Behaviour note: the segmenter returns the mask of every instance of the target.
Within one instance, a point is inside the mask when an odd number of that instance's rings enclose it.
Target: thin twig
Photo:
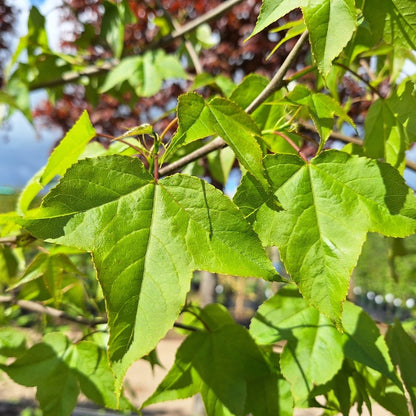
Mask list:
[[[199,331],[199,328],[192,326],[176,322],[174,323],[174,327],[181,329],[182,329],[194,332]]]
[[[299,155],[306,163],[308,163],[308,159],[302,154],[301,149],[297,146],[295,142],[286,135],[278,131],[273,131],[273,134],[277,135],[284,139]]]
[[[6,237],[0,238],[0,244],[7,245],[7,246],[11,246],[16,245],[17,241],[17,236],[9,236],[11,237]]]
[[[281,88],[284,84],[284,78],[287,72],[296,60],[298,56],[302,49],[304,43],[307,39],[308,35],[308,31],[305,31],[298,40],[294,47],[290,52],[281,66],[266,87],[246,109],[246,113],[250,114],[257,108],[272,94],[277,90]]]
[[[21,308],[31,312],[50,316],[54,318],[60,319],[79,324],[85,325],[89,327],[94,327],[98,325],[107,323],[107,319],[104,317],[100,318],[88,319],[84,317],[80,316],[74,316],[62,311],[52,307],[46,306],[39,302],[32,301],[26,300],[16,300],[13,296],[9,295],[0,295],[0,303],[9,303],[17,305]],[[199,331],[199,328],[193,326],[187,325],[181,323],[175,322],[173,326],[182,329],[195,332],[195,331]]]
[[[250,114],[252,112],[257,108],[274,92],[283,85],[285,75],[298,56],[307,37],[307,32],[304,32],[298,40],[296,44],[287,57],[270,82],[254,101],[247,107],[245,111]],[[228,144],[222,139],[218,137],[217,138],[193,152],[160,169],[159,174],[162,176],[175,172],[188,164],[214,151],[223,148]]]
[[[172,163],[160,169],[159,172],[160,176],[164,176],[177,171],[188,164],[214,151],[222,148],[226,146],[226,142],[222,139],[218,137],[212,141],[198,149],[192,152]]]
[[[348,136],[338,132],[331,132],[330,137],[330,138],[334,139],[339,140],[346,143],[351,143],[359,145],[363,145],[363,141],[360,138],[356,137]],[[319,134],[318,130],[311,124],[301,120],[297,122],[297,123],[304,129],[314,133]]]
[[[165,136],[170,129],[175,125],[178,123],[178,117],[175,117],[168,125],[161,134],[160,137],[161,142]]]
[[[233,7],[244,0],[228,0],[221,3],[220,5],[199,17],[194,19],[175,30],[170,34],[164,37],[155,43],[147,45],[142,51],[156,49],[167,45],[193,31],[199,26],[212,20],[225,13]],[[71,72],[64,74],[58,79],[44,82],[33,85],[28,88],[32,91],[39,89],[50,88],[77,81],[84,76],[89,77],[96,76],[100,74],[105,73],[115,68],[119,62],[117,59],[112,62],[107,62],[99,66],[91,66],[86,68],[82,71]]]
[[[14,299],[11,295],[0,295],[0,303],[11,303],[16,305],[23,309],[36,313],[50,316],[56,318],[88,326],[93,327],[97,325],[106,323],[108,321],[104,318],[100,318],[88,319],[84,317],[80,316],[75,316],[68,314],[65,312],[42,304],[38,302],[27,300],[18,300]]]
[[[193,45],[189,40],[184,37],[184,44],[190,59],[194,67],[197,74],[201,74],[203,71],[202,65],[200,61],[197,53]],[[166,18],[170,22],[171,28],[177,31],[181,28],[177,21],[173,17],[170,13],[168,13],[161,3],[161,1],[157,0],[157,5],[163,12]]]
[[[381,98],[384,98],[377,88],[376,88],[368,81],[355,71],[343,64],[338,62],[335,62],[335,65],[344,69],[349,72],[365,84],[367,85],[372,92]]]
[[[196,29],[199,26],[203,24],[211,21],[222,15],[228,11],[233,7],[243,2],[245,0],[226,0],[228,1],[223,1],[220,5],[201,16],[196,18],[189,22],[185,24],[153,45],[149,45],[154,48],[158,47],[163,46],[179,38],[180,38]]]

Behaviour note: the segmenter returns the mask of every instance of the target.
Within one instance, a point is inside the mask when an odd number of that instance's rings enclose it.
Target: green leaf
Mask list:
[[[290,288],[283,288],[273,297],[260,306],[250,325],[250,333],[258,344],[273,344],[283,340],[287,341],[282,354],[280,362],[282,373],[292,386],[292,393],[298,407],[307,405],[309,396],[315,385],[322,385],[332,379],[341,367],[344,356],[374,369],[390,379],[400,387],[400,382],[395,372],[389,356],[387,346],[374,321],[360,308],[349,302],[345,303],[342,319],[344,327],[344,334],[339,333],[330,321],[300,297],[298,291]]]
[[[280,364],[282,373],[292,386],[292,393],[296,406],[301,407],[307,406],[309,394],[315,385],[323,384],[330,380],[338,371],[341,367],[344,356],[342,342],[342,336],[326,317],[322,315],[314,308],[308,306],[307,302],[302,299],[297,292],[292,289],[281,289],[278,294],[261,305],[251,323],[250,332],[258,344],[271,344],[283,340],[288,340],[281,355]]]
[[[301,35],[306,29],[305,22],[301,19],[297,21],[292,21],[285,25],[281,26],[271,32],[276,32],[287,29],[286,34],[279,41],[274,47],[273,49],[269,54],[267,58],[269,59],[280,47],[283,44],[297,36]]]
[[[36,396],[45,416],[70,416],[76,403],[79,392],[76,377],[70,370],[67,362],[70,358],[71,352],[67,350],[70,348],[69,342],[64,335],[57,333],[53,333],[45,336],[43,342],[35,345],[8,367],[2,367],[14,381],[25,386],[37,386],[37,392]]]
[[[276,273],[256,235],[230,200],[206,182],[194,177],[176,175],[162,179],[157,185],[138,159],[115,155],[106,157],[82,160],[72,167],[54,190],[46,197],[36,218],[24,219],[24,224],[33,234],[45,239],[53,239],[59,243],[92,251],[98,275],[106,301],[110,327],[109,356],[120,386],[123,376],[132,362],[149,353],[172,325],[185,301],[193,270],[197,269],[233,275],[261,277],[267,279],[275,279]]]
[[[84,341],[73,345],[62,333],[52,333],[45,335],[42,342],[34,345],[22,356],[8,366],[1,367],[16,382],[25,386],[37,387],[36,397],[45,416],[70,416],[76,404],[80,389],[86,396],[102,406],[113,408],[117,408],[117,399],[113,391],[114,377],[108,364],[106,352],[91,342]],[[129,406],[127,401],[123,398],[120,407],[125,409]]]
[[[385,0],[381,2],[376,0],[366,0],[363,9],[363,13],[367,22],[368,22],[375,39],[377,41],[382,37],[389,43],[393,45],[400,45],[409,48],[416,49],[416,13],[413,0]]]
[[[329,73],[333,59],[337,57],[350,40],[356,28],[356,12],[354,0],[309,0],[308,5],[301,6],[306,24],[310,34],[310,40],[313,54],[319,70],[325,77]]]
[[[177,78],[184,80],[187,76],[178,59],[172,55],[168,55],[162,50],[146,51],[143,56],[129,57],[122,59],[118,65],[112,70],[108,74],[103,86],[102,85],[99,92],[106,92],[127,80],[138,96],[149,97],[160,91],[164,80]]]
[[[227,147],[211,153],[207,155],[208,162],[210,171],[213,178],[220,183],[225,185],[235,160],[235,155],[231,148]]]
[[[404,170],[405,164],[405,153],[408,148],[410,143],[416,140],[416,118],[412,110],[416,104],[416,95],[413,84],[408,82],[402,91],[396,92],[387,99],[379,99],[372,104],[365,121],[365,127],[364,150],[367,156],[374,158],[379,158],[389,163],[397,169]]]
[[[104,13],[101,24],[101,31],[100,36],[104,38],[110,46],[116,58],[120,58],[123,51],[124,41],[125,25],[134,21],[134,17],[131,12],[128,4],[126,0],[115,4],[110,1],[103,1]]]
[[[283,105],[274,105],[274,103],[280,100],[283,96],[283,89],[275,92],[261,105],[251,114],[252,119],[256,122],[260,130],[271,130],[275,129],[279,122],[283,120],[286,122],[285,116],[287,114]],[[249,74],[234,90],[230,96],[230,100],[234,101],[243,109],[247,108],[262,91],[266,88],[270,81],[266,77],[255,74]]]
[[[90,140],[95,137],[96,132],[89,119],[88,113],[85,110],[82,115],[61,141],[52,153],[45,167],[40,170],[28,183],[20,195],[18,203],[18,210],[22,213],[27,212],[30,204],[34,198],[55,176],[64,174],[65,172],[78,158],[82,154]]]
[[[337,57],[350,40],[356,28],[356,12],[354,0],[304,0],[300,1],[286,0],[263,0],[262,7],[257,22],[256,26],[251,36],[253,36],[294,9],[300,7],[302,10],[305,22],[310,35],[310,40],[313,54],[319,70],[326,77],[331,67],[333,59]]]
[[[62,296],[62,291],[64,287],[72,286],[77,283],[77,277],[81,275],[81,273],[68,257],[68,256],[62,253],[53,254],[45,253],[39,253],[33,260],[27,268],[22,277],[18,282],[8,289],[15,289],[40,278],[50,298],[53,298],[56,304],[60,303]]]
[[[136,72],[141,64],[142,60],[142,56],[135,56],[133,57],[127,57],[122,59],[118,65],[109,72],[105,80],[104,84],[100,87],[99,92],[106,92],[125,81],[130,79],[131,75]]]
[[[242,416],[251,413],[255,416],[272,416],[279,414],[278,391],[278,381],[276,375],[245,328],[235,324],[224,307],[214,304],[206,307],[201,313],[201,317],[205,322],[209,322],[207,331],[197,331],[188,336],[177,351],[174,365],[152,396],[144,402],[144,406],[172,399],[188,397],[198,392],[202,394],[208,416],[225,415],[231,415]]]
[[[340,117],[341,119],[355,127],[354,123],[344,110],[339,103],[329,96],[321,93],[314,93],[309,89],[302,85],[297,85],[286,97],[284,101],[305,107],[309,113],[321,138],[319,150],[322,150],[333,129],[335,115]]]
[[[390,326],[386,335],[386,339],[390,352],[393,363],[399,368],[401,376],[411,401],[413,408],[416,408],[416,375],[414,371],[414,365],[416,354],[416,345],[414,341],[404,330],[400,323],[397,320],[394,325]]]
[[[19,269],[19,262],[15,252],[9,247],[0,244],[0,283],[10,284],[10,279],[16,276]]]
[[[256,135],[260,135],[260,131],[250,116],[234,103],[228,99],[216,97],[207,102],[200,96],[194,93],[189,93],[179,97],[178,110],[179,127],[177,132],[173,138],[165,154],[164,161],[180,147],[199,139],[215,134],[221,137],[232,148],[241,164],[255,176],[260,182],[265,183],[264,176],[264,170],[262,164],[262,151],[256,139]]]
[[[25,333],[18,329],[10,327],[0,328],[0,355],[8,357],[18,357],[22,355],[26,350],[27,337]]]
[[[116,409],[126,409],[130,407],[125,397],[119,402],[114,392],[114,376],[110,368],[107,357],[106,351],[101,348],[92,342],[86,341],[80,341],[76,346],[76,360],[72,360],[71,369],[76,373],[79,383],[81,391],[90,399],[100,406]]]
[[[255,28],[250,36],[251,37],[255,35],[264,29],[268,26],[287,14],[294,9],[300,7],[307,7],[309,0],[302,0],[298,1],[292,0],[263,0],[261,9],[257,21]]]
[[[241,206],[265,245],[277,245],[287,270],[308,302],[341,326],[342,302],[347,295],[349,278],[356,263],[368,230],[392,236],[405,236],[414,232],[416,224],[416,201],[412,193],[396,170],[387,164],[337,151],[326,151],[307,164],[295,155],[276,155],[265,158],[264,163],[274,194],[264,192],[251,175],[245,176],[234,200]],[[284,209],[277,212],[274,198],[278,199]]]
[[[366,391],[364,392],[369,395],[372,399],[378,403],[392,414],[396,416],[410,416],[408,406],[409,404],[401,386],[399,387],[391,383],[382,375],[366,367],[360,369],[358,366],[358,370],[361,370],[361,376],[365,382],[363,387]],[[368,408],[368,403],[366,403],[366,404]]]
[[[377,326],[370,316],[359,307],[350,302],[345,302],[342,319],[345,332],[343,336],[344,351],[346,356],[375,370],[392,380],[400,388],[401,384],[395,372],[391,361],[386,343]]]

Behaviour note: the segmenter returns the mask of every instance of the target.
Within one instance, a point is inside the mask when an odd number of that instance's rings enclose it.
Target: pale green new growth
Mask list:
[[[95,137],[96,132],[89,119],[88,113],[85,110],[82,115],[61,141],[51,154],[45,167],[40,170],[28,183],[20,195],[18,206],[20,213],[26,213],[29,206],[35,197],[55,176],[64,174],[65,172],[78,158],[82,154],[90,140]]]

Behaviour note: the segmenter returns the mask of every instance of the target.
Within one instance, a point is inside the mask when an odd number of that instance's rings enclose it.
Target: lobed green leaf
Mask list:
[[[416,199],[398,172],[387,164],[337,151],[326,151],[306,164],[298,156],[281,154],[265,158],[264,164],[273,190],[272,194],[262,189],[251,175],[246,175],[233,200],[241,206],[265,245],[275,245],[279,248],[281,256],[287,270],[307,301],[341,327],[342,303],[347,293],[350,274],[356,263],[368,230],[392,236],[405,236],[414,232],[416,225]],[[277,197],[284,211],[277,211],[274,201]]]
[[[168,176],[156,184],[138,159],[114,155],[102,158],[81,160],[68,171],[60,183],[45,199],[39,212],[31,218],[27,217],[22,223],[35,235],[44,239],[52,239],[59,243],[91,251],[105,298],[110,327],[109,356],[120,387],[124,375],[131,363],[150,352],[171,327],[185,301],[193,271],[197,269],[233,275],[260,277],[273,280],[277,275],[256,235],[238,210],[227,197],[203,180],[183,175]]]

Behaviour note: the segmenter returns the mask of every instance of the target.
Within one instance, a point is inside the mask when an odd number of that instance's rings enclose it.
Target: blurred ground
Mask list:
[[[184,338],[171,331],[166,338],[159,343],[158,348],[158,356],[164,368],[157,367],[152,371],[151,367],[147,361],[140,360],[132,365],[127,374],[126,381],[126,394],[132,401],[138,407],[145,399],[151,395],[166,373],[173,363],[176,351]],[[11,412],[10,407],[7,407],[7,403],[12,403],[23,402],[20,408],[23,408],[32,404],[36,393],[35,388],[29,388],[18,385],[13,382],[3,373],[0,377],[0,416],[10,416],[19,415],[19,412]],[[192,398],[188,399],[180,400],[158,404],[147,407],[144,416],[200,416],[201,402],[197,399]],[[72,416],[113,415],[116,413],[110,412],[103,413],[87,407],[85,403],[80,403],[80,407],[75,410]],[[322,413],[322,409],[297,409],[294,414],[296,416],[317,416]],[[373,412],[373,416],[392,416],[391,414],[378,406],[374,405]],[[352,411],[350,416],[357,416],[356,412]],[[369,412],[365,412],[362,416],[369,416]]]

